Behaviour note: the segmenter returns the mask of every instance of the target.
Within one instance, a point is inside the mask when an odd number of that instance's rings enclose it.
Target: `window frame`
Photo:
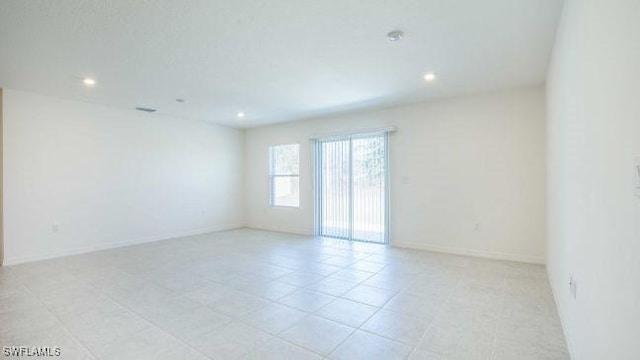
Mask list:
[[[269,176],[270,188],[269,203],[270,207],[275,208],[292,208],[290,209],[300,208],[300,185],[299,181],[300,177],[300,143],[287,143],[281,144],[273,145],[269,147]],[[295,174],[276,174],[275,168],[274,149],[278,147],[285,146],[291,146],[293,145],[297,146],[298,167],[298,172]],[[298,198],[297,205],[280,205],[275,203],[276,199],[275,194],[275,190],[276,178],[298,178]]]

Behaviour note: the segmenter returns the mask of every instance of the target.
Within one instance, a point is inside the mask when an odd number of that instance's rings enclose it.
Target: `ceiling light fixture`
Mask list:
[[[237,113],[237,117],[239,118],[243,118],[245,115],[245,113],[241,111]]]
[[[431,81],[435,80],[436,77],[434,73],[428,73],[424,75],[424,79],[427,81],[431,82]]]
[[[176,98],[176,102],[183,103],[185,103],[186,100],[182,98],[178,98],[177,100]]]
[[[402,39],[404,35],[404,32],[400,30],[396,30],[389,32],[387,35],[387,39],[392,42],[394,42],[398,41]]]
[[[84,78],[83,81],[84,85],[85,85],[89,87],[95,86],[96,82],[94,79],[90,78]]]

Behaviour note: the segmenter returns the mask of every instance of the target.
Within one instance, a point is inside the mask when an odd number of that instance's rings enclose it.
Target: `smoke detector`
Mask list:
[[[389,32],[387,35],[387,39],[392,42],[394,42],[398,41],[402,39],[404,35],[404,32],[400,30],[396,30]]]

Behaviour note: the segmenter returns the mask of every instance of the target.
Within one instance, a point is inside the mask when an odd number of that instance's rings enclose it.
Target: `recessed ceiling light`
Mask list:
[[[237,113],[237,117],[239,118],[243,118],[245,115],[245,113],[241,111]]]
[[[428,73],[424,75],[424,79],[429,82],[435,80],[436,77],[434,73]]]
[[[94,79],[90,78],[84,78],[83,81],[84,84],[89,87],[93,86],[97,83],[96,82]]]
[[[400,30],[395,30],[393,31],[392,31],[387,34],[387,39],[390,41],[394,42],[398,41],[402,39],[404,35],[404,32]]]

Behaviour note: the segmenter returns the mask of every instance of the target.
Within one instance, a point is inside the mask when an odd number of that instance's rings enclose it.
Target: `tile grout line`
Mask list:
[[[95,359],[99,358],[81,341],[77,338],[75,334],[68,329],[66,325],[62,323],[58,316],[36,295],[28,285],[24,286],[30,294],[32,296],[43,306],[44,306],[49,313],[54,317],[56,321],[74,341],[84,349],[91,356]]]
[[[461,280],[460,276],[456,279],[456,283],[448,293],[442,304],[437,312],[434,316],[432,321],[431,321],[429,325],[422,334],[414,347],[414,348],[409,357],[413,356],[419,347],[419,343],[433,326],[433,320],[434,320],[442,313],[444,304],[446,304],[453,295],[454,292]],[[431,350],[426,349],[429,351]]]
[[[380,307],[355,301],[351,299],[344,298],[340,295],[335,295],[325,294],[336,298],[324,305],[314,312],[309,312],[305,310],[299,309],[289,305],[281,303],[276,300],[272,302],[307,314],[305,317],[313,316],[318,317],[324,320],[334,322],[341,325],[349,327],[354,330],[343,340],[339,343],[326,355],[317,352],[304,346],[292,342],[282,336],[283,333],[297,325],[302,319],[296,322],[284,329],[278,334],[270,333],[279,339],[293,345],[319,355],[323,357],[323,359],[328,359],[331,354],[359,330],[397,342],[397,340],[392,339],[360,329],[361,327],[381,310],[384,305],[390,301],[393,296],[390,298]],[[356,302],[365,305],[376,307],[376,311],[371,315],[357,328],[347,324],[342,323],[338,321],[330,319],[317,315],[317,311],[318,311],[339,299],[341,299]],[[295,289],[292,293],[301,289],[304,289],[310,291],[324,294],[324,293],[296,285],[299,289]],[[366,279],[357,284],[354,288],[364,284],[361,283],[379,273],[379,271],[374,273]],[[242,323],[263,332],[268,332],[251,324],[246,323]],[[308,285],[311,285],[331,276],[329,275]],[[352,265],[347,265],[341,269],[347,268]],[[348,280],[338,279],[339,280],[347,281]],[[345,292],[346,293],[352,290],[352,289]],[[287,297],[286,295],[281,298]]]
[[[504,309],[504,305],[505,289],[507,278],[506,279],[506,272],[503,276],[501,289],[500,290],[500,305],[499,310],[497,315],[496,324],[494,324],[494,328],[492,341],[491,348],[491,359],[494,359],[496,354],[497,330],[498,322],[502,317]]]
[[[97,290],[102,294],[110,299],[138,316],[143,319],[147,322],[153,327],[161,331],[165,334],[183,344],[200,354],[202,354],[205,358],[212,359],[211,357],[203,353],[189,344],[169,333],[147,318],[141,314],[137,311],[131,308],[109,294],[103,293]],[[137,334],[148,329],[142,329],[135,333]],[[199,308],[203,306],[199,306],[195,308]]]

